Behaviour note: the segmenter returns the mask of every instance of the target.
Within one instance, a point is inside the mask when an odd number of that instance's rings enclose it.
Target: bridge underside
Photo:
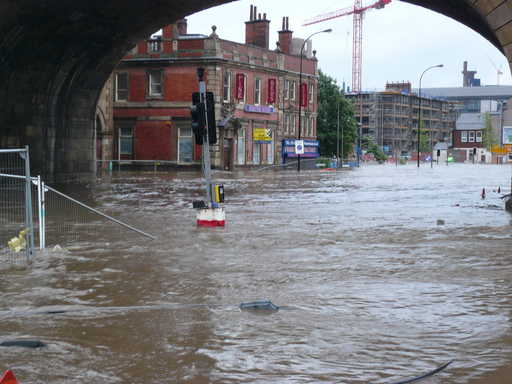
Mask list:
[[[94,134],[95,108],[101,89],[115,66],[125,53],[139,41],[164,25],[197,11],[232,1],[228,0],[101,0],[0,0],[0,140],[0,147],[30,145],[34,171],[47,175],[76,176],[94,173]],[[510,62],[512,58],[512,0],[407,0],[407,2],[437,11],[455,19],[474,29],[490,41],[507,56]]]

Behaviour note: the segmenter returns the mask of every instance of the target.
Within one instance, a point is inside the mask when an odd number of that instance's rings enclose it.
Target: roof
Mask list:
[[[484,127],[484,114],[478,113],[462,113],[459,117],[456,122],[456,130],[482,130]]]
[[[427,95],[431,97],[456,99],[471,98],[500,98],[498,99],[512,98],[512,86],[488,85],[489,86],[473,87],[455,87],[433,88],[422,88],[421,92],[423,97]]]
[[[434,146],[434,150],[447,150],[449,146],[448,143],[444,142],[440,142],[438,143]]]

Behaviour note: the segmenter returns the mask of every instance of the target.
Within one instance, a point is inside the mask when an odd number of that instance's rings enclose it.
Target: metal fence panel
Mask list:
[[[34,240],[33,233],[32,204],[29,154],[28,148],[20,149],[0,150],[0,268],[12,265],[24,265],[32,261]]]

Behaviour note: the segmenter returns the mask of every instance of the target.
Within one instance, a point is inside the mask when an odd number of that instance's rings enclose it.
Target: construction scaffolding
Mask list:
[[[388,90],[381,92],[369,92],[354,94],[348,94],[347,97],[353,101],[355,106],[355,116],[358,121],[362,121],[362,135],[370,137],[387,155],[398,156],[415,152],[417,147],[418,111],[419,100],[418,96],[410,93],[410,83],[392,83],[387,85]],[[427,133],[432,146],[441,141],[451,142],[451,132],[455,124],[456,116],[453,105],[445,101],[427,98],[422,98],[421,104],[423,128]],[[358,107],[362,99],[362,108]]]

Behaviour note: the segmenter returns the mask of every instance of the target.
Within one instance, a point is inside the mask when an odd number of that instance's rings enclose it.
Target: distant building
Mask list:
[[[512,130],[512,109],[508,108],[512,100],[512,86],[487,85],[486,86],[431,88],[422,89],[422,94],[448,101],[454,104],[457,115],[456,128],[453,135],[453,146],[455,159],[459,161],[498,162],[509,161],[503,154],[492,154],[484,145],[483,141],[486,115],[488,114],[491,122],[495,145],[507,147],[512,151],[512,138],[509,134]]]
[[[316,140],[317,94],[317,60],[309,42],[305,47],[302,65],[302,84],[299,84],[300,52],[304,40],[294,38],[289,26],[288,18],[284,18],[276,49],[269,49],[269,21],[265,15],[257,14],[256,7],[251,6],[250,19],[245,24],[245,43],[237,43],[219,38],[215,25],[210,35],[188,34],[186,20],[164,27],[161,35],[139,43],[124,58],[114,72],[114,142],[113,157],[129,160],[165,160],[178,165],[198,164],[201,157],[201,147],[196,145],[192,134],[190,110],[192,93],[198,91],[197,68],[203,66],[208,90],[215,93],[215,110],[217,122],[217,143],[211,146],[212,163],[215,167],[230,170],[235,166],[277,164],[295,157],[294,139],[298,136],[299,103],[302,99],[301,137],[306,140],[304,157],[317,157],[320,151]]]
[[[362,121],[361,132],[363,136],[370,136],[382,148],[384,152],[391,155],[410,154],[417,151],[418,135],[417,135],[419,112],[419,99],[417,95],[412,93],[410,82],[386,83],[386,90],[381,92],[364,92],[356,94],[350,93],[346,95],[353,102],[357,121]],[[421,113],[422,127],[432,139],[433,145],[439,142],[451,141],[451,134],[455,126],[455,115],[452,104],[446,101],[423,96],[422,91],[421,106]]]

